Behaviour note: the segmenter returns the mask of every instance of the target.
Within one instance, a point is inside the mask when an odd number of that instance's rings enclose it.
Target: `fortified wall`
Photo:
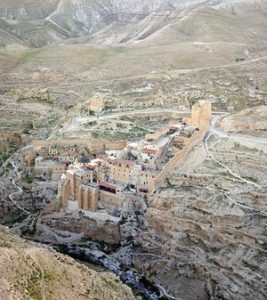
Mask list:
[[[170,172],[171,172],[181,164],[188,154],[198,143],[202,141],[206,134],[208,130],[209,126],[205,126],[207,127],[205,129],[204,127],[194,134],[190,139],[189,143],[185,145],[182,149],[178,151],[175,155],[165,166],[158,176],[156,177],[155,182],[155,189],[163,182]]]
[[[125,148],[127,144],[127,141],[119,141],[115,142],[109,141],[96,141],[80,139],[51,139],[47,140],[34,140],[32,143],[35,150],[37,151],[45,147],[48,147],[53,145],[64,146],[71,146],[78,145],[86,147],[91,150],[105,149],[108,150],[110,149],[115,150],[121,150]]]
[[[154,191],[161,184],[162,184],[170,172],[171,172],[181,164],[191,150],[199,143],[203,140],[207,132],[208,132],[211,121],[212,116],[211,103],[207,101],[200,101],[194,105],[193,105],[192,109],[192,113],[191,117],[186,120],[187,125],[196,127],[200,130],[196,132],[193,135],[181,150],[177,151],[174,157],[165,165],[163,169],[155,179],[154,184]]]

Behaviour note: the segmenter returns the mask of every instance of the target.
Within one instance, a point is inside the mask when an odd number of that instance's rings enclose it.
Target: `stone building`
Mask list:
[[[105,106],[105,105],[104,101],[100,98],[96,97],[94,97],[90,99],[89,104],[89,111],[95,113],[100,113],[104,110]]]
[[[110,162],[109,164],[110,170],[110,179],[112,180],[116,180],[124,182],[129,183],[131,176],[135,171],[135,169],[141,170],[141,167],[137,165],[136,161],[121,159],[114,159],[116,160]]]
[[[75,156],[63,155],[59,155],[58,160],[59,162],[67,165],[70,164],[74,163],[75,159]]]
[[[198,128],[202,127],[203,125],[210,124],[211,120],[212,113],[211,102],[203,100],[198,102],[192,106],[192,110],[191,117],[188,118],[186,122],[188,126],[195,126]]]
[[[59,188],[60,192],[59,197],[59,201],[62,207],[66,208],[68,206],[69,202],[73,202],[77,204],[77,209],[83,209],[87,210],[96,211],[97,207],[98,197],[98,191],[99,193],[98,185],[94,181],[94,175],[93,171],[83,170],[75,171],[77,170],[67,170],[66,174],[63,174],[59,183]]]
[[[211,104],[206,101],[200,101],[192,107],[192,112],[191,117],[182,122],[176,124],[172,123],[165,128],[155,133],[149,134],[146,139],[136,143],[129,143],[122,148],[111,151],[106,150],[100,155],[91,160],[87,155],[82,155],[78,161],[76,159],[60,180],[58,198],[61,207],[94,212],[100,209],[105,209],[121,211],[126,210],[130,202],[134,197],[147,199],[163,183],[170,172],[180,164],[193,147],[203,139],[209,127],[211,120]],[[73,156],[58,156],[58,150],[54,157],[62,161],[64,166],[68,164],[64,162],[71,162]],[[42,159],[36,161],[38,167],[41,167]],[[49,147],[50,152],[59,148]]]
[[[66,166],[54,160],[45,160],[44,157],[40,157],[40,156],[35,159],[35,164],[34,171],[36,175],[48,176],[55,175],[60,175],[64,173],[66,168]]]

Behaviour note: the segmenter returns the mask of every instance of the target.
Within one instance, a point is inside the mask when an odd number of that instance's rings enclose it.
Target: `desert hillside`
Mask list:
[[[267,106],[258,106],[256,107],[252,107],[230,115],[224,118],[220,123],[221,128],[227,131],[240,132],[248,132],[260,135],[266,136],[267,118]]]
[[[121,283],[118,277],[110,273],[97,273],[78,263],[68,257],[53,251],[51,248],[34,243],[26,242],[10,233],[6,227],[0,227],[0,284],[1,288],[0,293],[1,300],[16,299],[96,299],[102,300],[105,299],[124,299],[126,300],[135,299],[130,289]]]
[[[0,299],[71,299],[123,299],[236,300],[266,300],[267,286],[266,262],[267,242],[266,230],[267,206],[267,0],[0,0],[0,224],[11,228],[20,238],[12,234],[4,227],[0,227]],[[54,244],[64,252],[89,263],[96,264],[118,275],[121,281],[113,274],[94,271],[65,256],[41,244]],[[129,286],[134,290],[134,297]]]

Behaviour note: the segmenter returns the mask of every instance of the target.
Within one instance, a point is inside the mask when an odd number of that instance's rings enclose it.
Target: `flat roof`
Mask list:
[[[117,159],[115,160],[115,164],[119,164],[130,165],[132,166],[136,164],[136,162],[131,160]]]

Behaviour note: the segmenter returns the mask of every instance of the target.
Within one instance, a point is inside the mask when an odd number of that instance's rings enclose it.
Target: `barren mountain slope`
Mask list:
[[[149,1],[132,0],[128,1],[96,0],[87,1],[83,0],[76,1],[72,0],[34,1],[29,0],[25,1],[10,0],[12,1],[0,1],[0,46],[19,46],[38,47],[72,38],[82,38],[83,42],[93,38],[91,42],[105,44],[123,43],[134,41],[140,41],[151,37],[153,43],[162,43],[176,41],[219,41],[254,42],[262,38],[265,32],[264,21],[266,14],[266,3],[261,0],[220,1],[189,0]],[[211,8],[197,13],[202,17],[194,15],[197,8]]]
[[[260,43],[262,48],[266,35],[266,29],[265,25],[266,15],[266,3],[262,1],[251,2],[247,0],[243,0],[232,3],[229,1],[221,1],[222,5],[214,5],[210,2],[203,4],[191,6],[189,8],[176,11],[163,11],[159,13],[150,14],[139,22],[133,21],[122,24],[114,21],[111,25],[96,33],[91,38],[91,42],[111,45],[117,43],[134,42],[141,45],[160,44],[169,44],[179,42],[229,42],[239,44],[250,44],[256,46]]]
[[[182,9],[186,7],[204,1],[202,0],[186,0],[180,1],[170,0],[146,1],[134,0],[130,1],[94,0],[89,1],[83,0],[76,1],[72,0],[36,1],[21,1],[14,0],[10,1],[1,1],[0,8],[0,34],[2,46],[14,42],[15,37],[19,39],[21,44],[38,47],[68,38],[89,35],[114,22],[138,22],[153,12]]]

